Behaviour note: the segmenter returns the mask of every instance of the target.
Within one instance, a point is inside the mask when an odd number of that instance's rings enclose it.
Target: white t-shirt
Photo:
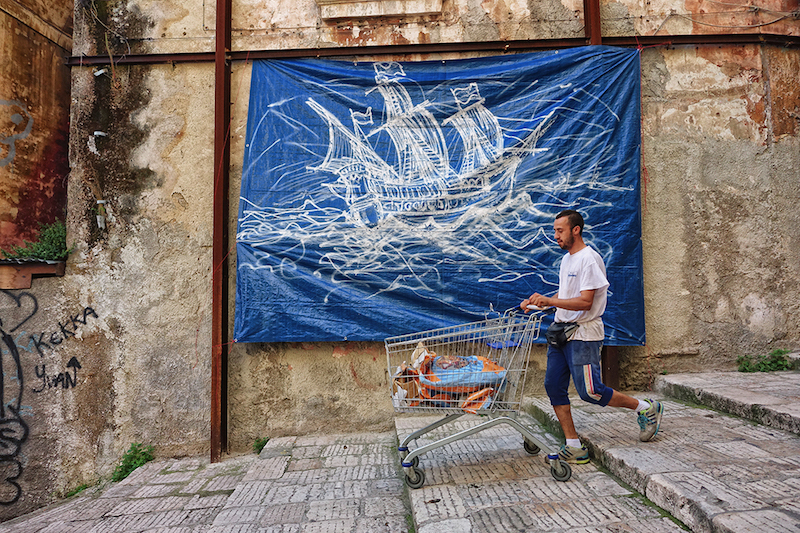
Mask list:
[[[588,246],[573,254],[568,253],[563,257],[560,268],[558,298],[567,299],[579,297],[582,290],[595,290],[594,299],[591,309],[587,311],[572,311],[558,308],[555,315],[555,320],[559,322],[576,322],[581,325],[571,340],[600,341],[604,340],[604,326],[601,318],[605,310],[607,301],[607,290],[609,283],[606,277],[606,270],[602,257],[594,250]]]

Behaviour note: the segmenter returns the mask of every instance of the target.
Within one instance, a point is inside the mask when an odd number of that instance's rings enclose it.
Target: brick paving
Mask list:
[[[398,439],[438,419],[434,416],[397,416],[394,432],[273,438],[259,455],[232,457],[211,465],[205,458],[165,459],[146,464],[120,483],[107,483],[35,512],[0,524],[0,533],[412,533],[466,533],[530,531],[577,533],[675,533],[687,529],[697,533],[800,532],[800,438],[794,428],[800,428],[800,375],[796,371],[753,375],[722,373],[663,376],[656,381],[657,395],[666,405],[661,431],[652,443],[639,443],[635,414],[625,410],[596,407],[577,400],[572,405],[577,428],[593,457],[591,464],[573,466],[571,479],[562,483],[553,478],[543,456],[561,442],[548,431],[558,428],[550,405],[544,398],[530,398],[520,418],[547,448],[535,456],[524,452],[521,435],[508,425],[498,425],[419,456],[419,466],[426,475],[423,487],[407,489],[397,450]],[[476,424],[482,419],[468,414],[411,442],[411,450]],[[715,410],[693,403],[704,402]]]
[[[518,532],[536,531],[581,533],[615,531],[650,533],[677,533],[683,531],[680,525],[665,517],[636,493],[623,486],[592,463],[572,466],[572,477],[566,482],[555,481],[544,458],[547,448],[535,456],[524,452],[522,435],[505,425],[499,425],[420,456],[419,466],[425,473],[426,481],[423,487],[409,492],[417,533],[452,532]],[[480,417],[464,416],[449,424],[425,434],[408,447],[412,450],[479,423]],[[437,420],[437,416],[396,418],[397,435],[407,435]],[[533,429],[539,439],[554,451],[560,445],[557,439],[543,430],[534,420],[523,413],[519,418]]]

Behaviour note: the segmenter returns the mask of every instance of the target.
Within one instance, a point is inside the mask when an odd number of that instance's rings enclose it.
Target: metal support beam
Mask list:
[[[231,61],[266,59],[281,59],[333,57],[354,57],[392,55],[485,52],[504,53],[572,48],[588,44],[585,38],[553,39],[420,44],[406,45],[389,45],[373,46],[267,50],[253,50],[229,52],[228,56]],[[800,36],[750,33],[746,34],[730,34],[631,36],[603,37],[602,44],[619,47],[658,46],[667,47],[689,45],[739,45],[766,44],[783,47],[800,47]],[[190,62],[216,62],[216,54],[210,52],[202,53],[175,53],[171,54],[76,56],[66,58],[66,65],[73,67],[107,65],[113,60],[114,65],[168,64]]]
[[[600,0],[584,0],[584,20],[585,28],[584,28],[586,39],[590,45],[602,45],[602,36],[600,10]]]
[[[212,322],[211,401],[211,462],[220,462],[222,453],[227,451],[227,410],[228,296],[228,276],[227,259],[229,244],[228,236],[230,144],[231,64],[229,55],[231,47],[231,0],[218,0],[216,18],[215,82],[214,147],[213,205]]]
[[[601,364],[602,380],[605,385],[618,391],[620,383],[620,379],[618,355],[618,346],[604,346],[601,355]]]

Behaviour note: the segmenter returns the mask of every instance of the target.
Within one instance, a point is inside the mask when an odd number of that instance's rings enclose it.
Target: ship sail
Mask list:
[[[461,138],[464,145],[464,152],[458,174],[463,176],[471,173],[477,168],[483,167],[494,161],[503,153],[504,139],[498,120],[484,105],[485,99],[481,97],[477,84],[473,82],[467,88],[450,89],[459,108],[458,112],[444,120],[441,124],[446,125],[451,123],[455,127]]]
[[[398,176],[401,184],[418,183],[443,186],[450,170],[446,143],[439,124],[431,112],[427,109],[430,104],[427,100],[415,106],[407,90],[400,82],[406,76],[400,63],[388,62],[374,64],[376,87],[384,99],[387,119],[384,124],[370,133],[370,137],[384,131],[389,135],[396,150],[398,161]]]
[[[327,122],[329,131],[329,144],[327,154],[321,164],[310,169],[327,171],[338,175],[344,178],[349,178],[356,174],[354,166],[361,167],[361,170],[386,178],[394,174],[394,169],[381,158],[363,138],[363,133],[360,137],[355,133],[350,131],[342,125],[338,118],[314,100],[309,98],[306,103]],[[353,115],[354,123],[359,119]],[[360,126],[355,129],[360,133]]]
[[[367,93],[378,90],[385,101],[385,122],[365,133],[366,129],[374,124],[371,107],[364,113],[351,110],[352,130],[345,127],[332,113],[309,97],[307,104],[328,124],[329,144],[325,158],[318,166],[309,169],[333,173],[339,178],[326,186],[348,204],[348,219],[359,224],[374,224],[389,216],[401,216],[408,219],[457,214],[469,208],[498,205],[513,191],[517,171],[523,158],[544,150],[535,146],[545,131],[554,112],[542,118],[537,127],[514,145],[505,148],[505,139],[497,117],[487,108],[476,83],[451,90],[458,109],[440,124],[429,109],[431,103],[427,100],[415,105],[409,93],[401,82],[407,79],[401,65],[394,62],[374,64],[376,87]],[[452,168],[442,126],[455,127],[463,145],[462,155],[456,169]],[[387,133],[395,150],[396,164],[387,163],[372,147],[378,133]]]
[[[329,142],[327,154],[321,164],[310,169],[330,172],[338,176],[337,182],[326,184],[333,193],[343,199],[349,207],[346,216],[351,220],[359,224],[373,224],[383,216],[378,208],[379,202],[374,192],[376,184],[386,181],[397,180],[395,170],[380,157],[365,140],[361,127],[371,122],[371,110],[367,113],[350,113],[354,126],[354,132],[348,131],[336,117],[313,99],[308,99],[306,103],[327,122],[329,131]]]

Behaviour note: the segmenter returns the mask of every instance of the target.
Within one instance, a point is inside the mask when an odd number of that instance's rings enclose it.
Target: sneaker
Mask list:
[[[576,447],[564,445],[559,451],[559,458],[570,464],[585,464],[590,461],[588,451],[586,447],[582,445],[581,447]]]
[[[663,404],[659,401],[655,401],[648,399],[644,400],[650,403],[650,407],[638,412],[638,422],[640,429],[639,439],[643,442],[650,441],[658,433],[663,412]]]

